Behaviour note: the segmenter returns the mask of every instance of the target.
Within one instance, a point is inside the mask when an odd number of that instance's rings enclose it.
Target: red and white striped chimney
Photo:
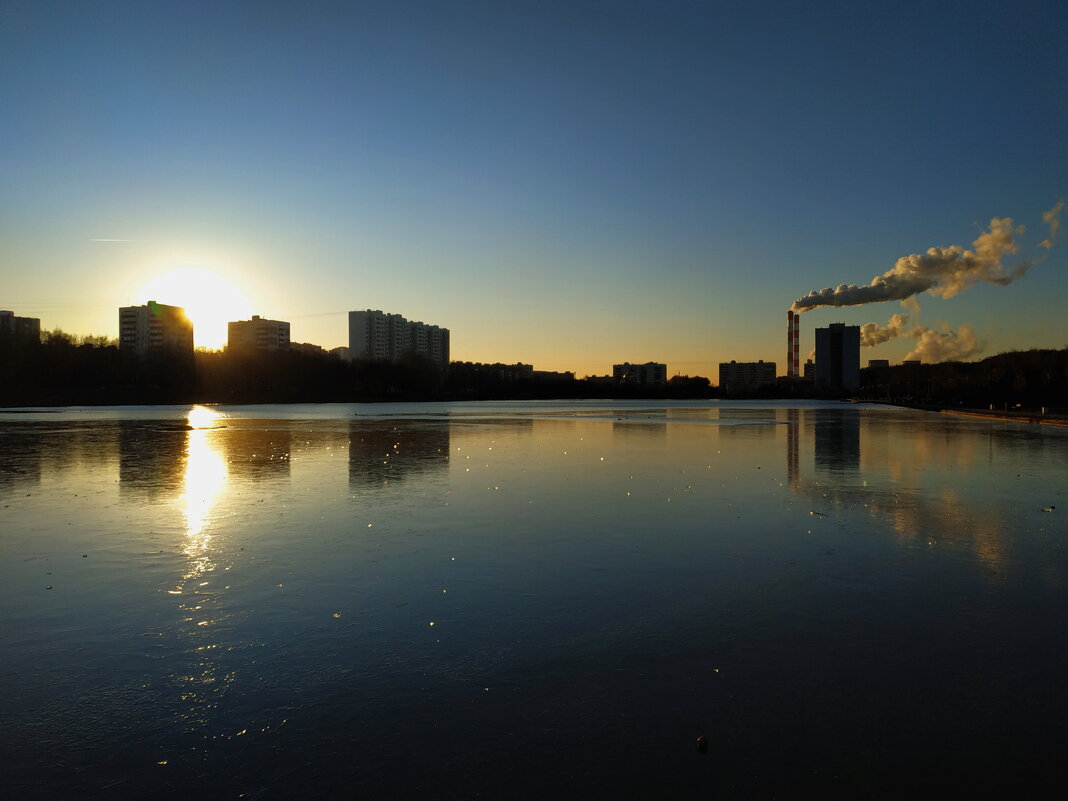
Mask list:
[[[789,310],[787,314],[787,377],[796,377],[794,365],[794,326],[795,314],[793,310]]]
[[[794,312],[792,322],[792,362],[791,364],[793,377],[797,378],[800,374],[799,363],[799,322],[800,314]]]

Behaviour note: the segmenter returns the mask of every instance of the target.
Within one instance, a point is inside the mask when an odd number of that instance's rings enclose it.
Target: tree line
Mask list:
[[[1037,409],[1045,407],[1052,412],[1068,412],[1068,349],[1033,349],[1001,353],[975,362],[958,362],[867,368],[861,371],[861,388],[856,394],[859,399],[911,403],[949,408]]]
[[[446,372],[424,357],[409,353],[395,362],[384,360],[342,360],[330,354],[292,351],[212,351],[199,349],[191,353],[162,352],[145,357],[120,349],[115,340],[95,336],[79,337],[58,330],[42,333],[41,342],[28,345],[0,341],[0,406],[127,405],[131,404],[344,402],[638,397],[686,398],[710,396],[709,379],[676,376],[662,387],[627,387],[555,376],[536,376],[507,381],[489,366],[456,363]]]
[[[40,343],[16,343],[0,336],[0,406],[126,405],[131,404],[351,402],[385,401],[650,398],[679,399],[719,397],[719,390],[703,377],[675,376],[664,386],[625,386],[603,379],[574,379],[560,374],[513,376],[495,366],[456,362],[444,373],[431,361],[411,353],[398,360],[341,360],[332,355],[290,351],[239,352],[198,350],[187,354],[163,353],[144,358],[119,349],[116,340],[95,336],[78,337],[58,330],[42,333]],[[859,399],[971,408],[1031,408],[1068,409],[1068,349],[1007,352],[978,361],[868,368],[861,371],[861,386],[853,395]],[[810,382],[793,381],[759,389],[751,397],[818,397]]]

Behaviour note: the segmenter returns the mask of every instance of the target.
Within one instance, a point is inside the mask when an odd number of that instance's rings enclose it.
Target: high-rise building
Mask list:
[[[719,386],[725,392],[732,393],[752,391],[766,385],[775,384],[776,378],[777,362],[766,362],[762,360],[755,362],[732,362],[719,364]]]
[[[265,351],[288,350],[290,346],[290,322],[264,319],[254,314],[251,319],[246,321],[232,321],[228,323],[228,336],[227,349],[231,351]]]
[[[40,343],[40,322],[39,318],[17,317],[12,311],[4,310],[0,312],[0,341],[13,346],[21,347],[27,345]]]
[[[636,364],[626,363],[613,365],[613,377],[616,383],[627,385],[651,385],[662,386],[667,384],[667,364],[649,362],[644,364]]]
[[[834,390],[839,389],[851,390],[859,387],[860,343],[860,326],[847,326],[842,323],[832,323],[826,328],[815,329],[816,359],[815,379],[817,388]]]
[[[144,355],[168,352],[193,354],[193,326],[183,308],[150,301],[145,305],[119,308],[119,345],[121,350],[133,351],[139,355]]]
[[[408,320],[401,315],[369,310],[349,312],[349,350],[351,359],[380,359],[395,362],[408,353],[427,358],[444,371],[449,365],[449,329]]]

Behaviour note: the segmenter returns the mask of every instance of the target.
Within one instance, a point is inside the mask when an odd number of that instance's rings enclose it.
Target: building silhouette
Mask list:
[[[132,351],[142,356],[167,352],[193,354],[193,326],[183,308],[150,301],[142,306],[119,307],[119,346],[121,350]]]
[[[646,386],[664,386],[667,382],[667,365],[651,362],[643,364],[626,363],[613,365],[613,378],[616,383],[629,386],[637,385]]]
[[[832,323],[826,328],[815,329],[816,359],[815,377],[817,389],[839,389],[851,390],[859,387],[860,344],[860,326],[847,326],[842,323]]]
[[[777,362],[766,362],[762,360],[755,362],[737,362],[733,360],[730,363],[719,363],[719,385],[723,391],[731,393],[753,391],[763,386],[776,383]]]
[[[290,346],[290,322],[263,319],[256,314],[248,321],[228,321],[228,332],[227,349],[231,351],[267,351],[288,350]]]
[[[2,310],[0,314],[0,342],[19,347],[28,345],[40,343],[40,320],[36,318],[22,317],[15,316],[13,312],[8,310]]]
[[[349,312],[349,354],[351,359],[378,359],[396,362],[406,355],[413,354],[430,360],[443,371],[447,369],[449,362],[449,329],[408,320],[400,315],[369,309]]]

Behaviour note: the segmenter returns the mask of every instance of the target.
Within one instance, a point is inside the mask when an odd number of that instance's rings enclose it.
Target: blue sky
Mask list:
[[[604,374],[618,361],[665,361],[672,372],[715,376],[719,360],[783,359],[785,310],[798,295],[842,283],[866,283],[901,257],[937,245],[969,245],[993,216],[1027,225],[1019,256],[1041,253],[1042,213],[1068,194],[1068,11],[1064,3],[864,3],[530,2],[524,3],[0,2],[0,237],[0,306],[78,333],[116,333],[118,305],[148,300],[136,295],[156,271],[181,263],[217,271],[241,287],[257,314],[292,321],[294,340],[345,345],[347,309],[378,308],[451,328],[453,359],[532,362],[539,368]],[[1010,347],[1068,347],[1066,260],[1063,242],[1009,287],[981,284],[949,300],[919,296],[924,325],[972,326],[986,347],[972,359]],[[802,350],[810,348],[814,325],[885,322],[898,303],[807,312],[802,319]],[[902,358],[913,343],[898,340],[864,352],[863,358]]]

